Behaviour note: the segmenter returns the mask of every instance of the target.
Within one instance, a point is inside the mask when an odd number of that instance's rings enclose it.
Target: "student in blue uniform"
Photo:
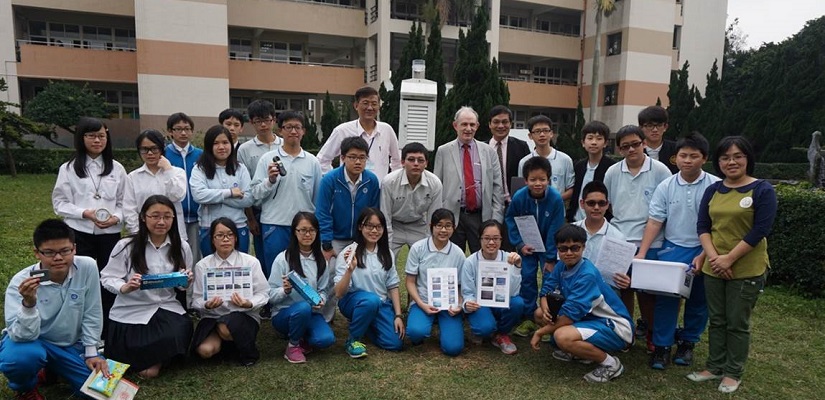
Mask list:
[[[297,212],[292,220],[290,230],[290,240],[286,250],[282,252],[275,258],[269,279],[270,291],[270,303],[272,311],[272,324],[276,331],[288,337],[288,343],[283,357],[291,363],[306,363],[306,355],[316,348],[326,348],[332,345],[335,340],[333,332],[320,312],[328,297],[327,291],[328,283],[333,272],[328,266],[321,249],[318,221],[311,212]],[[321,298],[321,304],[313,307],[298,293],[294,290],[287,276],[291,271],[295,271],[307,284],[317,291]]]
[[[206,256],[212,253],[212,242],[209,236],[209,230],[212,222],[219,217],[226,217],[232,220],[238,228],[239,250],[248,254],[250,241],[246,215],[244,209],[251,206],[254,200],[251,194],[251,180],[248,170],[237,161],[236,152],[232,149],[230,132],[221,125],[215,125],[207,130],[204,139],[204,150],[200,157],[189,181],[193,199],[199,203],[200,244],[201,254]]]
[[[551,185],[552,169],[550,161],[543,157],[535,156],[523,162],[522,175],[526,177],[526,186],[515,193],[505,216],[510,242],[522,257],[522,277],[519,295],[524,301],[523,322],[515,329],[514,335],[526,337],[537,327],[533,321],[538,292],[537,273],[545,274],[552,270],[556,261],[555,243],[553,241],[553,235],[565,222],[565,207],[559,192]],[[546,252],[536,252],[532,246],[525,244],[514,218],[527,215],[534,217],[545,245]]]
[[[523,299],[518,295],[521,279],[521,257],[515,252],[505,252],[500,249],[503,241],[504,227],[501,223],[495,220],[489,220],[482,223],[479,234],[482,249],[472,254],[465,260],[461,277],[462,294],[464,299],[463,308],[469,322],[472,334],[480,340],[484,338],[490,338],[492,345],[498,348],[505,354],[513,354],[517,353],[517,348],[510,338],[509,333],[522,316],[525,305]],[[483,307],[479,305],[477,297],[477,289],[482,283],[479,274],[479,265],[481,261],[507,262],[510,276],[509,308],[503,308]]]
[[[401,309],[399,289],[400,282],[389,243],[386,219],[379,209],[371,207],[362,210],[357,220],[357,232],[354,243],[343,250],[337,262],[335,280],[335,291],[338,298],[340,311],[349,321],[349,336],[346,343],[346,351],[353,359],[367,356],[366,348],[360,340],[365,334],[374,344],[383,349],[393,351],[401,351],[405,330]]]
[[[585,380],[595,383],[603,383],[619,377],[625,370],[619,359],[607,353],[620,351],[628,346],[633,340],[633,328],[630,315],[619,297],[604,281],[595,266],[583,256],[587,235],[583,228],[569,224],[559,229],[555,236],[556,245],[561,260],[553,271],[546,276],[542,291],[546,293],[558,291],[564,299],[558,312],[553,321],[536,331],[531,340],[531,344],[535,350],[539,349],[541,337],[546,334],[552,334],[554,343],[564,352],[569,353],[573,356],[563,362],[575,358],[598,363],[598,367],[584,376]]]
[[[407,335],[413,344],[419,344],[431,335],[433,320],[438,317],[441,351],[448,356],[458,356],[464,347],[463,319],[461,315],[462,310],[460,306],[463,302],[459,291],[455,304],[450,304],[449,309],[441,310],[428,302],[428,269],[433,268],[455,268],[457,280],[454,284],[458,285],[465,259],[463,250],[449,240],[455,230],[455,218],[453,213],[446,209],[438,209],[432,215],[430,225],[432,236],[416,242],[409,251],[405,270],[406,274],[405,285],[411,301],[407,323]]]
[[[193,255],[193,261],[197,263],[202,257],[200,253],[198,214],[198,203],[193,200],[190,187],[188,183],[197,162],[203,150],[192,145],[191,140],[194,128],[194,121],[182,111],[169,116],[167,120],[167,132],[172,137],[172,142],[165,147],[164,155],[169,161],[171,165],[182,169],[186,172],[187,188],[186,194],[181,203],[184,220],[179,222],[186,226],[188,244]]]
[[[7,380],[9,389],[16,392],[17,399],[44,399],[38,390],[38,372],[44,368],[65,378],[77,394],[92,370],[108,371],[106,360],[98,354],[97,347],[102,327],[99,274],[95,260],[85,256],[76,256],[74,231],[62,220],[50,219],[42,222],[35,228],[33,236],[34,254],[39,262],[23,269],[13,276],[5,291],[5,327],[0,344],[0,370]],[[31,276],[31,272],[40,269],[49,270],[49,279],[41,282],[39,277]]]

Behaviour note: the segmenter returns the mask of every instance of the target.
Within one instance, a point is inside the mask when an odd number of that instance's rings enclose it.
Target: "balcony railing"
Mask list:
[[[323,1],[315,0],[290,0],[288,1],[303,3],[317,4],[327,6],[343,8],[353,9],[357,9],[364,8],[358,5],[344,5],[340,4],[328,3]]]
[[[500,75],[501,79],[507,81],[511,81],[533,83],[552,85],[573,86],[577,86],[577,82],[567,79],[551,77],[525,76]]]
[[[127,43],[116,43],[112,41],[92,40],[57,39],[52,38],[51,40],[41,39],[19,39],[16,41],[18,49],[21,44],[28,44],[59,47],[70,48],[80,48],[97,50],[120,51],[126,51],[133,52],[137,49]]]
[[[346,68],[356,69],[361,67],[346,64],[328,63],[323,63],[307,61],[296,61],[296,60],[253,57],[249,54],[238,52],[229,52],[229,60],[256,61],[296,65],[318,66]]]
[[[582,35],[566,32],[556,31],[552,31],[540,29],[533,27],[532,28],[526,27],[517,27],[506,25],[500,25],[500,28],[505,29],[517,30],[521,31],[534,32],[548,34],[558,35],[570,37],[579,37]]]

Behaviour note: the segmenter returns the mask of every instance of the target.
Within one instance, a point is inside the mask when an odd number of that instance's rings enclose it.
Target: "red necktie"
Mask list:
[[[468,211],[475,211],[478,207],[476,195],[474,174],[473,170],[473,166],[468,144],[464,144],[462,147],[464,148],[463,159],[463,164],[465,188],[465,209]]]

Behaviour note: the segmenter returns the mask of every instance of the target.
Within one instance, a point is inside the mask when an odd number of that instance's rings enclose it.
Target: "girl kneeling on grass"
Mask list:
[[[113,250],[109,262],[101,272],[101,283],[106,290],[117,295],[109,315],[110,327],[106,341],[106,357],[129,364],[132,370],[139,371],[138,376],[145,379],[156,377],[164,363],[177,356],[186,354],[192,335],[192,322],[176,297],[176,290],[186,290],[182,288],[141,289],[142,276],[149,274],[162,274],[177,271],[185,273],[189,276],[187,287],[192,281],[192,274],[188,270],[192,263],[190,247],[182,245],[174,205],[168,198],[162,195],[152,195],[145,201],[139,215],[139,227],[136,235],[120,240]]]
[[[346,351],[351,358],[359,358],[367,355],[366,348],[360,341],[365,334],[380,348],[392,351],[401,351],[405,328],[401,313],[399,289],[400,282],[389,245],[385,216],[378,208],[365,208],[358,217],[356,226],[358,227],[354,243],[344,249],[337,263],[335,281],[335,294],[340,299],[338,303],[340,312],[350,321]]]
[[[209,231],[212,253],[197,263],[194,273],[194,282],[192,294],[192,307],[200,313],[201,319],[197,326],[191,346],[194,352],[202,358],[207,359],[219,353],[223,348],[232,347],[237,353],[241,365],[248,366],[255,364],[260,355],[256,343],[260,322],[259,310],[269,300],[269,287],[259,262],[255,257],[239,251],[238,228],[232,220],[222,216],[212,222]],[[222,270],[237,272],[248,273],[251,278],[252,295],[246,299],[239,291],[234,291],[228,299],[216,296],[204,287],[204,278],[209,274],[222,272]]]
[[[272,325],[280,334],[288,336],[289,341],[283,357],[291,363],[306,363],[305,355],[315,348],[327,348],[335,342],[334,333],[323,317],[320,311],[327,299],[326,289],[330,278],[330,272],[322,252],[319,231],[319,224],[314,214],[310,212],[297,212],[292,221],[290,241],[286,250],[277,255],[273,263],[269,280],[270,292],[270,303],[272,307]],[[295,291],[286,276],[293,270],[310,286],[317,291],[321,298],[321,303],[313,307]]]
[[[485,338],[491,338],[492,345],[498,348],[505,354],[515,354],[518,350],[509,337],[509,333],[521,318],[525,308],[524,300],[518,296],[521,282],[521,257],[515,252],[508,253],[500,250],[504,232],[503,225],[497,221],[491,219],[481,224],[480,235],[481,250],[471,255],[465,260],[461,277],[461,288],[464,299],[463,308],[469,322],[473,338],[478,344]],[[508,266],[510,279],[509,308],[501,308],[483,307],[479,305],[476,294],[478,286],[489,287],[489,296],[496,296],[493,286],[492,277],[489,282],[484,282],[479,274],[479,263],[482,261],[507,262]]]

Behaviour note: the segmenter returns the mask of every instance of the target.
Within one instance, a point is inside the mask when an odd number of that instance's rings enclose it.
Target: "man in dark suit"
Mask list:
[[[664,133],[668,128],[668,114],[666,110],[659,106],[651,106],[642,110],[638,115],[638,122],[645,135],[645,153],[652,158],[661,162],[667,166],[673,175],[679,171],[676,162],[676,145],[675,141],[667,140],[663,138]]]
[[[489,115],[489,127],[492,134],[489,144],[496,152],[499,164],[501,166],[503,181],[503,188],[504,214],[509,205],[512,194],[510,190],[511,179],[515,176],[519,176],[518,166],[521,159],[530,154],[530,148],[526,142],[508,135],[512,126],[513,114],[509,108],[503,105],[498,105],[491,108]],[[513,249],[508,240],[508,235],[505,231],[503,235],[504,240],[501,247],[506,251],[512,251]]]
[[[582,143],[583,148],[587,151],[588,157],[578,160],[574,165],[575,177],[573,193],[570,199],[566,215],[567,221],[571,223],[585,218],[584,212],[579,209],[579,201],[582,188],[588,183],[592,181],[603,182],[605,173],[609,167],[616,162],[605,155],[604,150],[609,136],[610,130],[607,125],[599,121],[591,121],[586,124],[581,131]],[[612,217],[608,209],[608,220]]]

